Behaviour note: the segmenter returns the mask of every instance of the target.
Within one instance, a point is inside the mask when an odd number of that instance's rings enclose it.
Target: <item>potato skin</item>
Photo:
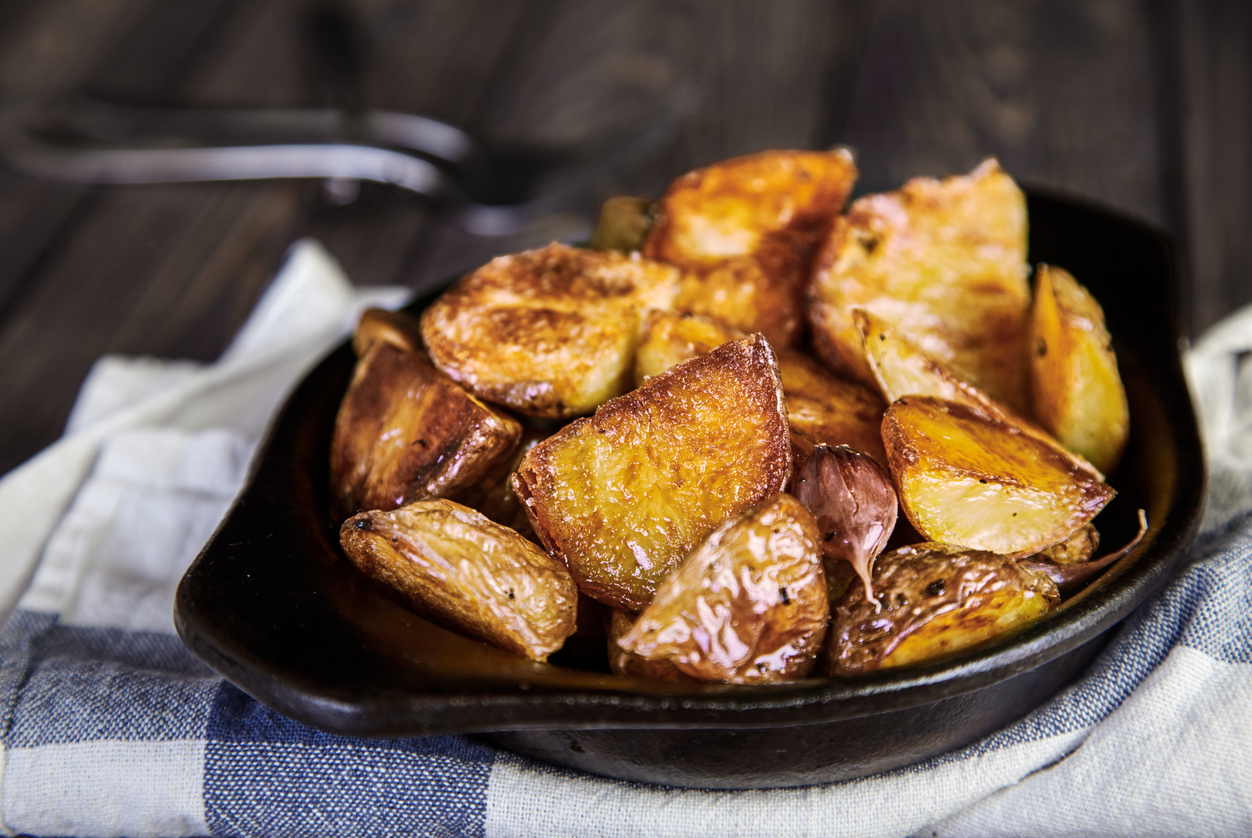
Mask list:
[[[448,494],[479,481],[497,462],[506,459],[517,443],[522,429],[516,420],[483,404],[429,364],[422,356],[387,339],[368,341],[365,355],[359,359],[348,389],[337,413],[330,454],[331,513],[340,521],[358,510],[393,509],[412,501]]]
[[[418,317],[403,311],[394,311],[377,308],[369,308],[363,312],[354,331],[352,343],[355,355],[359,358],[364,357],[376,341],[388,342],[407,353],[425,354],[420,333],[420,321]]]
[[[536,533],[550,552],[566,561],[582,592],[612,606],[637,613],[649,603],[657,587],[703,537],[727,517],[779,492],[791,475],[790,437],[774,353],[760,335],[729,343],[656,376],[637,389],[602,406],[592,417],[577,420],[530,450],[514,477],[514,490],[523,503]]]
[[[1066,448],[1084,457],[1104,473],[1114,469],[1122,456],[1129,433],[1129,405],[1100,305],[1068,272],[1056,267],[1041,264],[1036,270],[1034,302],[1031,319],[1031,382],[1035,414],[1042,426],[1053,434]]]
[[[910,396],[889,406],[882,426],[890,467],[902,508],[918,532],[930,540],[1019,557],[1034,554],[1064,540],[1088,523],[1116,493],[1091,470],[1057,445],[1023,432],[1004,420],[970,406],[931,397]]]
[[[815,346],[823,360],[872,386],[875,382],[862,354],[861,339],[852,315],[858,307],[882,318],[923,350],[952,368],[956,373],[1013,410],[1025,413],[1027,406],[1026,338],[1029,302],[1026,256],[1026,211],[1023,193],[994,160],[988,160],[968,175],[942,179],[916,178],[896,192],[862,196],[836,224],[817,258],[807,299]]]
[[[575,631],[577,590],[565,567],[531,542],[473,510],[445,499],[418,502],[395,510],[364,512],[346,520],[340,530],[341,544],[351,563],[413,610],[459,632],[536,660],[544,660]]]
[[[618,641],[629,632],[635,622],[635,615],[616,609],[612,609],[610,619],[607,643],[610,670],[613,674],[662,681],[689,682],[696,683],[699,679],[695,678],[679,669],[673,662],[666,658],[650,659],[622,647]]]
[[[611,251],[594,251],[553,244],[541,249],[499,257],[457,282],[422,313],[422,337],[435,365],[482,399],[539,417],[566,418],[586,413],[630,388],[641,314],[646,307],[669,308],[678,290],[679,271],[671,266]]]
[[[833,641],[828,647],[822,666],[828,676],[846,676],[926,662],[972,646],[1053,610],[1061,600],[1055,584],[1044,574],[1028,570],[1009,557],[934,542],[904,547],[879,557],[874,569],[874,591],[883,606],[878,612],[859,585],[850,586],[835,610],[832,622]]]
[[[847,198],[857,174],[850,152],[839,149],[827,152],[773,150],[728,160],[689,173],[673,181],[660,203],[660,211],[643,248],[644,255],[679,266],[684,270],[683,286],[676,304],[677,309],[707,316],[743,332],[762,332],[777,348],[795,344],[804,329],[803,294],[815,252]]]
[[[731,518],[710,533],[659,589],[653,600],[618,642],[622,648],[651,661],[669,661],[681,671],[701,680],[729,683],[769,683],[803,677],[813,669],[829,622],[829,598],[823,570],[818,526],[809,510],[793,496],[781,493],[752,509]]]

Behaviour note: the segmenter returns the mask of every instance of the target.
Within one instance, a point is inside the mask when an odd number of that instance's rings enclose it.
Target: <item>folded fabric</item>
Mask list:
[[[1252,835],[1252,569],[1252,352],[1252,310],[1237,314],[1200,342],[1187,358],[1210,454],[1215,498],[1185,572],[1121,626],[1107,649],[1081,680],[1023,719],[975,744],[919,765],[864,779],[810,788],[728,792],[665,788],[620,782],[554,768],[456,736],[367,741],[331,735],[284,718],[219,678],[180,646],[170,619],[174,587],[240,488],[265,421],[292,382],[348,329],[365,302],[396,305],[403,291],[355,292],[319,245],[299,244],[231,348],[213,366],[108,357],[92,370],[62,441],[0,481],[0,541],[7,557],[0,575],[0,605],[14,607],[0,633],[0,704],[5,730],[0,758],[0,812],[5,830],[34,835],[86,836],[303,835],[564,836],[757,835],[767,836]]]

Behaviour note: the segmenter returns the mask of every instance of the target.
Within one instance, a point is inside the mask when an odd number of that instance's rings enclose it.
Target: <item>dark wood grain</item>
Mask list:
[[[0,169],[0,466],[2,473],[55,439],[90,363],[107,351],[211,360],[232,337],[293,240],[309,234],[324,242],[357,283],[423,286],[513,249],[586,234],[599,200],[611,193],[657,194],[674,175],[720,158],[768,147],[853,144],[862,170],[861,190],[892,188],[910,176],[963,171],[993,153],[1022,180],[1084,196],[1168,228],[1178,236],[1194,278],[1188,302],[1197,329],[1252,298],[1249,181],[1252,176],[1252,13],[1238,0],[783,0],[775,2],[692,0],[341,0],[330,7],[353,21],[363,56],[355,96],[364,106],[422,113],[467,127],[505,156],[549,161],[562,171],[586,156],[598,161],[515,236],[473,236],[420,198],[368,185],[346,207],[332,204],[318,183],[245,183],[103,188],[46,183]],[[117,98],[204,105],[334,105],[336,95],[306,38],[309,14],[335,0],[205,0],[191,5],[148,0],[21,0],[0,7],[0,93],[6,101],[84,89]]]

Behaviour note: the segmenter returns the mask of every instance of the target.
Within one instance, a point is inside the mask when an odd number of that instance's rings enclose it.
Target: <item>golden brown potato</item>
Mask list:
[[[803,296],[816,246],[824,239],[856,180],[856,170],[850,152],[841,149],[828,152],[796,151],[768,151],[729,160],[684,175],[673,182],[663,198],[659,214],[644,246],[644,255],[682,267],[684,274],[682,289],[676,304],[677,309],[705,315],[744,332],[762,332],[777,348],[795,344],[804,329]]]
[[[708,318],[692,314],[652,309],[644,314],[641,330],[641,340],[636,354],[635,383],[639,387],[650,377],[658,374],[683,361],[706,354],[713,349],[729,341],[745,338],[745,334]]]
[[[597,225],[590,243],[591,249],[629,252],[641,249],[654,221],[657,207],[651,199],[625,196],[614,196],[603,202]]]
[[[1121,458],[1129,432],[1128,402],[1100,304],[1069,273],[1059,268],[1043,265],[1037,267],[1031,325],[1031,380],[1035,415],[1044,428],[1051,432],[1065,447],[1089,460],[1100,471],[1110,472]]]
[[[1027,233],[1024,195],[994,160],[988,160],[968,175],[943,179],[917,178],[895,192],[860,197],[838,221],[817,260],[807,296],[816,349],[825,361],[871,385],[875,381],[862,353],[862,340],[852,315],[859,307],[881,318],[904,337],[1013,410],[1024,413],[1027,403],[1026,338],[1029,301],[1026,258]]]
[[[909,396],[889,406],[882,426],[889,464],[903,510],[916,529],[929,540],[1019,557],[1031,555],[1069,538],[1103,508],[1116,493],[1086,466],[1057,446],[1021,432],[1004,420],[969,406],[925,396]]]
[[[507,527],[500,526],[475,511],[445,499],[416,502],[396,510],[364,512],[345,521],[340,530],[341,546],[354,565],[410,608],[454,630],[536,660],[544,660],[575,631],[577,591],[568,571],[561,563]]]
[[[670,660],[663,658],[653,660],[641,656],[622,647],[617,641],[629,632],[636,616],[617,609],[612,609],[607,642],[610,671],[618,675],[643,678],[651,680],[695,682],[699,680],[682,671]]]
[[[581,590],[604,603],[636,613],[648,605],[657,587],[703,537],[726,518],[778,493],[791,475],[790,438],[776,363],[768,342],[759,336],[729,343],[650,379],[644,386],[602,406],[592,417],[577,420],[530,450],[514,477],[514,490],[525,506],[534,530],[551,553],[565,560]]]
[[[512,476],[524,457],[534,445],[551,435],[553,429],[523,425],[521,436],[511,455],[501,460],[476,482],[461,488],[449,495],[450,499],[480,512],[493,521],[513,529],[530,540],[538,542],[521,503],[512,489]]]
[[[943,544],[923,543],[881,555],[874,569],[874,590],[883,606],[880,612],[859,586],[851,586],[835,610],[832,622],[833,641],[829,646],[822,666],[828,675],[854,675],[929,661],[970,647],[1045,614],[1059,604],[1060,597],[1055,584],[1044,574],[1032,571],[1005,556]]]
[[[420,321],[417,316],[401,311],[393,311],[371,307],[363,312],[353,335],[353,351],[358,358],[363,358],[374,343],[380,341],[392,343],[396,347],[409,353],[424,354],[420,331]]]
[[[803,677],[813,669],[829,620],[829,600],[823,571],[817,523],[806,507],[792,496],[782,493],[732,518],[716,528],[659,588],[652,602],[618,641],[622,648],[649,660],[666,660],[699,680],[732,683],[767,683]]]
[[[446,495],[480,480],[498,462],[508,457],[520,437],[520,423],[478,401],[416,353],[401,348],[389,340],[370,341],[366,355],[358,360],[352,380],[337,413],[330,455],[331,507],[338,521],[359,510],[392,509],[416,500]]]
[[[881,421],[884,405],[874,393],[862,385],[833,376],[817,361],[797,350],[775,349],[792,431],[805,434],[815,442],[830,445],[847,445],[870,455],[885,464],[886,457],[881,438]],[[636,379],[639,383],[683,360],[700,355],[742,334],[709,319],[694,315],[654,310],[645,314],[642,340],[636,360]]]
[[[499,257],[456,283],[422,314],[422,336],[435,365],[482,399],[537,416],[561,418],[584,414],[630,388],[641,315],[645,308],[669,308],[677,292],[679,272],[671,266],[611,251],[594,251],[553,244],[542,249]]]

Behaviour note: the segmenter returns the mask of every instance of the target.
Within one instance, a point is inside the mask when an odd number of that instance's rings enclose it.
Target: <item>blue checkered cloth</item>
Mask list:
[[[68,442],[98,429],[62,505],[39,544],[38,564],[0,632],[0,705],[4,729],[0,765],[0,819],[10,832],[42,836],[584,836],[734,835],[739,836],[1252,835],[1252,423],[1252,370],[1243,360],[1252,345],[1252,313],[1243,313],[1187,359],[1203,408],[1216,498],[1184,572],[1119,628],[1111,644],[1081,680],[1024,719],[961,751],[875,777],[811,788],[729,792],[662,788],[604,779],[539,764],[458,735],[369,741],[332,735],[284,718],[224,681],[182,648],[170,618],[174,586],[241,485],[262,421],[221,419],[250,413],[221,407],[237,395],[263,417],[274,405],[274,382],[294,380],[311,345],[291,344],[279,364],[256,363],[266,329],[250,331],[251,350],[222,359],[236,371],[113,359],[99,366],[85,386]],[[303,245],[268,294],[308,305],[310,272],[339,293],[337,315],[324,322],[319,347],[346,327],[356,300],[315,245]],[[57,473],[34,462],[0,483],[0,498],[53,493]],[[177,406],[138,421],[116,419],[155,397]],[[291,320],[282,315],[269,325],[290,334]],[[0,523],[0,545],[20,543]]]

